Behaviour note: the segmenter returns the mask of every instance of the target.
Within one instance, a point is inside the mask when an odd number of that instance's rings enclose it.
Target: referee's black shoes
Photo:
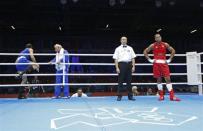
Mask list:
[[[135,101],[136,100],[132,95],[128,95],[128,100]],[[117,101],[121,101],[122,97],[120,94],[117,98]]]
[[[136,99],[132,96],[134,95],[128,94],[128,100],[135,101]]]
[[[122,95],[118,95],[117,100],[117,101],[121,101],[122,97]]]

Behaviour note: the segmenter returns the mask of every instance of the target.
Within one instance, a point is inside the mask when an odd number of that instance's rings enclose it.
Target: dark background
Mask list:
[[[137,53],[142,53],[142,50],[148,45],[153,42],[153,36],[157,29],[161,28],[163,30],[159,33],[163,34],[163,39],[175,47],[178,53],[184,53],[188,51],[202,51],[202,46],[203,42],[202,38],[203,30],[203,7],[202,0],[124,0],[125,4],[121,4],[122,0],[4,0],[0,2],[0,46],[1,52],[18,52],[23,49],[26,42],[32,42],[36,48],[36,52],[48,52],[53,49],[52,47],[54,42],[61,42],[65,48],[72,52],[77,52],[78,50],[82,50],[82,52],[93,52],[112,53],[114,49],[119,43],[119,39],[121,35],[126,35],[129,39],[129,44],[132,45]],[[198,31],[192,34],[189,32],[195,29]],[[115,5],[111,6],[111,1],[115,1]],[[12,24],[15,28],[15,30],[11,29]],[[61,26],[61,31],[59,30],[59,26]],[[108,23],[108,28],[105,27]]]

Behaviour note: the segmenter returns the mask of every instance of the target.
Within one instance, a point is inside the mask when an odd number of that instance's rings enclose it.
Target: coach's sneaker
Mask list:
[[[64,99],[70,99],[70,96],[63,96],[65,97],[61,97]]]
[[[181,101],[179,98],[175,97],[173,89],[169,92],[170,96],[170,100],[173,101]]]
[[[53,96],[52,99],[57,99],[61,98],[61,96]]]
[[[164,99],[164,91],[163,90],[159,90],[159,101],[163,101]]]

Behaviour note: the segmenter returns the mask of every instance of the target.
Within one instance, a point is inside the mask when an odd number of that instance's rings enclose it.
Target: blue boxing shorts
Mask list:
[[[30,64],[28,63],[31,63],[31,61],[29,61],[26,57],[22,56],[21,56],[17,58],[17,63],[26,63],[24,64],[20,64],[16,65],[16,70],[19,71],[24,71],[28,69]],[[26,64],[27,62],[28,64]]]

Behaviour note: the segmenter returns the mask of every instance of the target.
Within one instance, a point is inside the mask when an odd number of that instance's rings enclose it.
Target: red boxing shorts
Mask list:
[[[153,74],[154,78],[163,77],[169,77],[170,76],[170,72],[168,64],[164,63],[154,63],[153,66]]]

